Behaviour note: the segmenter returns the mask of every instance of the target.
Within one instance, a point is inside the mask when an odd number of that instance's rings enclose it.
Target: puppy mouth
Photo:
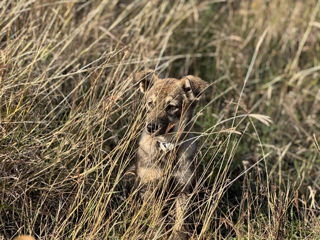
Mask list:
[[[151,136],[155,137],[162,136],[171,135],[175,132],[174,131],[175,124],[171,123],[168,123],[167,125],[161,128],[160,128],[154,132],[150,134]]]
[[[165,129],[165,134],[168,134],[173,132],[175,125],[176,124],[170,123],[167,125],[166,131]]]
[[[167,125],[160,129],[156,132],[156,136],[162,136],[171,135],[175,132],[174,131],[175,124],[171,123],[168,123]]]

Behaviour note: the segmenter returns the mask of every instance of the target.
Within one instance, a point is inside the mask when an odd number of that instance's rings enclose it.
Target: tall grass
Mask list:
[[[9,239],[18,234],[30,234],[40,239],[169,239],[173,210],[164,198],[154,198],[151,204],[143,204],[137,198],[137,190],[131,187],[131,175],[128,169],[134,163],[138,139],[144,125],[143,98],[131,81],[130,73],[151,67],[164,76],[181,77],[188,74],[200,76],[211,85],[199,107],[194,131],[199,133],[200,144],[198,156],[202,169],[198,184],[190,196],[190,207],[186,221],[193,239],[245,238],[250,239],[277,239],[290,238],[313,239],[320,237],[319,201],[320,169],[320,146],[319,15],[320,1],[273,0],[269,1],[180,0],[174,1],[123,0],[109,1],[2,0],[0,4],[0,229],[0,238]],[[163,217],[164,204],[169,209],[167,218]]]

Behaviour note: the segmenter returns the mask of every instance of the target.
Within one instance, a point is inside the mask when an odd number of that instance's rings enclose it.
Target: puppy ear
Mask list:
[[[137,73],[133,73],[133,80],[134,84],[139,84],[139,88],[142,93],[145,93],[153,84],[158,78],[159,77],[155,74],[154,70],[149,69]]]
[[[191,101],[198,100],[200,95],[202,94],[205,89],[209,86],[209,84],[201,79],[201,78],[193,76],[194,75],[189,75],[181,79],[182,87],[184,90],[188,99]]]

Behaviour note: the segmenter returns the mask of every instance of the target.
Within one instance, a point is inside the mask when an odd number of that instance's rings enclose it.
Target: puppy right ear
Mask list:
[[[133,73],[132,75],[134,84],[139,84],[139,88],[142,93],[145,93],[153,84],[158,78],[159,77],[155,74],[154,70],[149,69],[137,73]]]

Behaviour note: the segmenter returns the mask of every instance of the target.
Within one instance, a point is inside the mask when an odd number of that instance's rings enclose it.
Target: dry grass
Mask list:
[[[135,162],[136,143],[143,126],[143,100],[130,81],[131,72],[147,68],[154,68],[165,76],[180,77],[187,74],[198,75],[212,85],[200,107],[195,128],[202,143],[199,150],[202,172],[199,184],[192,194],[187,222],[193,239],[243,238],[250,239],[280,239],[287,238],[314,239],[320,237],[319,198],[320,177],[319,136],[320,129],[319,32],[320,1],[273,0],[269,1],[180,0],[174,1],[124,0],[110,1],[1,0],[0,5],[0,230],[0,239],[10,239],[18,234],[31,234],[40,239],[168,239],[171,221],[157,221],[166,198],[155,198],[153,208],[137,201],[136,190],[127,191],[126,169]]]

